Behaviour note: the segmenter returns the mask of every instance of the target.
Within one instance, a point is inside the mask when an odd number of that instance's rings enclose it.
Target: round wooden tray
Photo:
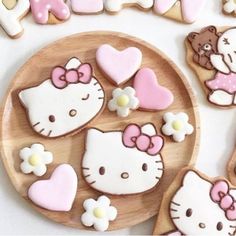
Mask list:
[[[175,112],[185,112],[189,115],[191,124],[193,124],[195,131],[193,135],[187,137],[183,143],[174,143],[170,138],[166,138],[165,146],[162,152],[165,168],[164,176],[159,185],[153,191],[148,193],[130,196],[115,197],[111,196],[112,205],[118,208],[118,219],[110,224],[109,230],[115,230],[132,226],[142,222],[157,214],[161,202],[162,196],[175,177],[178,171],[184,166],[194,163],[197,154],[199,143],[199,123],[198,112],[195,99],[191,90],[185,78],[178,68],[158,50],[147,43],[133,37],[119,33],[109,32],[89,32],[70,36],[51,44],[40,51],[28,61],[17,73],[12,82],[8,91],[2,108],[1,125],[1,147],[3,161],[8,174],[14,186],[19,194],[32,206],[39,212],[56,222],[70,226],[84,229],[80,221],[80,217],[83,211],[82,204],[84,200],[91,197],[95,198],[102,194],[90,188],[83,179],[81,172],[81,160],[84,149],[84,145],[85,131],[73,136],[51,140],[43,138],[35,133],[30,126],[27,120],[25,112],[20,103],[17,96],[17,92],[21,89],[40,83],[44,80],[49,77],[52,67],[65,64],[69,58],[76,56],[83,62],[88,62],[92,64],[96,76],[105,88],[107,98],[111,99],[111,92],[115,87],[105,78],[97,67],[95,60],[95,52],[100,45],[106,43],[110,44],[116,48],[121,50],[127,47],[132,46],[138,47],[143,52],[143,60],[142,67],[149,67],[155,70],[158,77],[160,84],[167,87],[173,92],[175,99],[174,103],[168,110],[161,112],[150,112],[134,111],[127,119],[120,119],[106,108],[102,115],[89,125],[91,127],[96,127],[102,130],[122,130],[129,123],[143,124],[149,122],[154,123],[159,131],[163,121],[162,120],[163,114],[168,111]],[[52,212],[35,206],[27,197],[27,191],[30,185],[39,178],[32,175],[25,175],[20,172],[20,159],[18,155],[20,149],[24,147],[38,142],[42,143],[48,151],[54,152],[54,163],[48,166],[48,173],[40,179],[47,179],[58,164],[63,163],[70,163],[78,174],[79,184],[77,195],[71,211],[66,213],[60,212]]]
[[[235,148],[231,158],[229,159],[227,167],[227,172],[229,179],[233,185],[236,185],[236,146]]]

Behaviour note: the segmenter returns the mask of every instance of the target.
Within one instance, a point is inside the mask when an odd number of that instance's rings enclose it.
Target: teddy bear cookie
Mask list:
[[[63,22],[69,19],[70,17],[70,10],[64,0],[30,0],[31,10],[34,19],[36,23],[41,24],[55,24]]]
[[[155,126],[149,122],[141,127],[136,124],[130,124],[122,131],[103,131],[92,128],[88,130],[86,140],[86,147],[82,162],[82,169],[84,178],[90,187],[95,189],[100,192],[113,195],[126,195],[142,193],[152,190],[161,180],[164,172],[164,165],[160,152],[164,145],[164,141],[162,137],[158,135]],[[106,145],[110,142],[112,145]]]
[[[189,24],[195,22],[200,14],[206,2],[206,0],[154,0],[154,12],[159,15],[162,15],[169,18],[182,22],[189,23]]]
[[[132,6],[140,8],[142,10],[148,10],[152,8],[153,6],[153,0],[105,0],[105,3],[104,1],[106,11],[107,11],[110,13],[117,13],[122,10],[122,8],[129,6],[134,7]]]
[[[231,107],[236,105],[236,62],[235,64],[236,57],[235,53],[236,49],[236,28],[228,28],[220,29],[213,26],[209,26],[197,32],[193,32],[188,35],[186,40],[187,52],[187,61],[191,68],[195,71],[207,94],[209,102],[220,107]]]
[[[0,24],[1,26],[8,35],[12,38],[16,38],[20,37],[23,33],[24,30],[20,22],[29,11],[30,9],[30,5],[29,0],[3,0],[1,1],[0,2]]]
[[[223,178],[212,179],[205,176],[196,170],[190,168],[186,168],[179,173],[162,200],[161,207],[154,232],[154,235],[167,235],[171,236],[192,235],[212,235],[216,236],[231,235],[235,235],[236,231],[236,187],[232,186],[228,181]]]
[[[78,58],[73,57],[65,66],[57,66],[53,68],[49,79],[44,81],[38,85],[33,87],[22,89],[18,95],[21,103],[25,109],[29,122],[33,130],[44,137],[50,138],[54,138],[63,136],[81,131],[83,129],[102,112],[105,104],[105,93],[101,84],[93,75],[93,71],[92,66],[88,63],[81,63]]]

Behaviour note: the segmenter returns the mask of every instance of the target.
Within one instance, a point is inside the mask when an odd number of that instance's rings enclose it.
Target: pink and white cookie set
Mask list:
[[[179,0],[104,0],[54,0],[5,0],[0,2],[0,25],[11,38],[17,38],[21,36],[24,30],[20,22],[29,11],[31,10],[34,21],[39,24],[57,24],[69,20],[72,11],[76,14],[84,15],[93,14],[100,14],[105,10],[110,13],[118,13],[123,7],[130,6],[138,7],[142,10],[149,10],[151,9],[158,14],[164,14],[170,10],[173,6],[179,2]],[[183,21],[187,23],[193,23],[197,18],[206,0],[181,0],[181,9],[183,17]]]
[[[177,113],[167,112],[163,118],[164,123],[162,131],[158,132],[156,124],[148,122],[139,124],[129,122],[126,118],[133,115],[138,111],[147,112],[157,112],[169,109],[174,102],[174,95],[169,89],[159,84],[157,76],[153,70],[146,67],[142,68],[142,51],[135,47],[129,47],[120,51],[109,45],[105,44],[98,47],[95,57],[98,67],[113,87],[113,91],[109,94],[104,88],[99,78],[95,77],[91,64],[81,61],[76,57],[72,57],[65,65],[52,68],[50,77],[34,87],[28,87],[20,90],[18,97],[28,119],[30,125],[34,132],[44,138],[52,140],[70,135],[75,135],[86,129],[84,153],[81,164],[82,175],[88,186],[102,195],[97,199],[90,198],[85,200],[83,206],[84,212],[81,216],[81,223],[87,227],[92,227],[99,231],[106,231],[109,227],[109,223],[117,218],[119,211],[107,195],[118,197],[128,195],[141,194],[155,190],[163,178],[165,171],[165,160],[161,153],[165,145],[164,139],[160,134],[173,137],[173,142],[183,142],[186,137],[194,132],[193,126],[189,122],[187,113]],[[72,166],[66,163],[61,163],[54,167],[50,178],[37,180],[28,188],[28,198],[37,206],[49,211],[66,212],[73,210],[75,198],[80,197],[78,187],[80,182],[78,172]],[[20,168],[23,174],[41,177],[47,173],[47,168],[51,167],[54,158],[52,153],[41,143],[34,143],[28,147],[24,147],[18,152],[21,160]],[[125,125],[123,129],[113,130],[101,130],[94,127],[88,126],[92,121],[103,113],[104,109],[108,110],[110,116],[117,116]],[[113,145],[107,146],[110,141]]]

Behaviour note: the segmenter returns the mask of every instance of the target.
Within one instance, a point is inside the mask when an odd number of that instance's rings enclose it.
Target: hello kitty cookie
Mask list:
[[[135,124],[130,124],[122,131],[102,131],[92,128],[87,131],[86,146],[82,162],[82,169],[85,180],[91,188],[93,188],[100,192],[115,195],[125,195],[136,194],[146,192],[154,188],[158,184],[162,177],[164,172],[164,165],[160,152],[164,145],[164,141],[162,137],[158,135],[155,126],[150,123],[144,125],[141,127]],[[108,143],[112,143],[112,145],[107,145]]]
[[[198,32],[193,32],[189,34],[186,40],[187,50],[187,60],[189,64],[193,69],[196,73],[199,79],[203,85],[208,97],[209,102],[220,107],[228,107],[236,105],[236,66],[235,62],[236,56],[235,57],[236,43],[235,44],[236,36],[236,28],[217,29],[215,26],[210,26],[205,28]]]
[[[142,53],[138,48],[134,47],[129,47],[121,51],[120,51],[116,49],[110,45],[106,44],[104,44],[99,47],[96,53],[96,60],[97,64],[106,77],[110,80],[113,84],[118,86],[123,84],[133,77],[140,67],[142,62]]]
[[[17,38],[21,36],[24,30],[20,22],[29,11],[30,9],[30,5],[29,0],[4,0],[0,1],[0,25],[9,36],[9,37],[13,38]]]
[[[206,0],[154,0],[154,12],[159,15],[162,15],[169,18],[182,22],[191,24],[192,23],[196,21],[202,10],[206,2]]]
[[[63,22],[69,19],[70,17],[70,10],[64,0],[30,0],[31,10],[34,19],[36,23],[41,24],[54,24]]]
[[[71,7],[73,12],[77,14],[83,15],[98,14],[102,12],[103,12],[104,6],[103,0],[71,0]]]
[[[154,235],[167,235],[171,236],[184,235],[212,235],[216,236],[231,235],[236,235],[236,188],[230,185],[228,181],[223,178],[211,179],[205,176],[196,170],[195,169],[185,168],[176,178],[176,179],[162,200],[162,204],[161,208],[154,232]]]
[[[122,10],[123,7],[129,6],[133,7],[132,6],[138,7],[142,10],[148,10],[152,8],[153,6],[153,0],[105,0],[105,8],[108,12],[112,13],[116,13]]]
[[[68,62],[65,67],[59,66],[53,68],[50,78],[36,86],[24,89],[18,95],[21,103],[26,111],[28,119],[33,130],[44,137],[51,138],[59,137],[78,132],[86,127],[87,124],[89,123],[101,113],[105,104],[105,93],[102,86],[99,82],[93,75],[93,71],[91,65],[87,63],[81,63],[78,58],[71,58]]]

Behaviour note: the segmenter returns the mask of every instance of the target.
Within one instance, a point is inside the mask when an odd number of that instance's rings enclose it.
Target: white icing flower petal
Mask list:
[[[32,152],[39,153],[45,152],[43,151],[45,150],[43,145],[41,144],[33,144],[31,147]]]
[[[22,149],[21,149],[19,153],[20,158],[23,160],[28,160],[29,158],[32,154],[32,150],[30,148],[26,147]]]
[[[53,156],[51,152],[44,152],[42,155],[42,160],[44,164],[48,164],[52,163],[53,159]]]
[[[115,220],[117,216],[117,209],[115,207],[111,206],[108,208],[107,215],[108,219],[111,221]]]
[[[129,108],[125,107],[119,107],[117,110],[117,112],[118,116],[123,117],[127,117],[129,114],[130,113]]]
[[[163,117],[163,119],[165,122],[169,122],[174,120],[175,118],[174,114],[170,112],[166,113],[165,113]]]
[[[109,225],[109,221],[105,218],[101,219],[96,220],[98,219],[96,219],[94,223],[94,226],[95,230],[102,232],[106,231],[108,229]]]
[[[92,199],[88,199],[84,201],[83,206],[86,211],[90,211],[94,209],[92,208],[95,208],[97,204],[97,200],[96,202],[95,200],[91,198]]]
[[[166,123],[162,128],[163,135],[164,134],[168,136],[170,136],[174,134],[174,131],[172,127],[169,123]]]
[[[117,89],[113,90],[112,95],[113,98],[117,98],[118,96],[122,95],[123,91],[121,88],[115,88]]]
[[[236,11],[236,3],[235,5],[234,0],[230,0],[226,3],[225,3],[224,7],[224,11],[228,13],[232,13],[232,12]]]
[[[188,115],[185,113],[181,112],[177,114],[176,115],[175,119],[178,120],[183,121],[181,122],[187,123],[189,119]]]
[[[132,97],[131,99],[130,97],[129,107],[132,109],[137,109],[139,105],[139,101],[136,97]]]
[[[42,176],[46,173],[47,169],[45,164],[40,164],[36,166],[35,165],[33,172],[36,176]]]
[[[184,141],[185,137],[185,133],[183,132],[176,132],[173,134],[173,137],[174,141],[179,142],[180,142]]]
[[[187,135],[191,135],[194,131],[194,129],[192,125],[188,124],[187,124],[185,128],[186,133]]]
[[[105,207],[109,207],[110,203],[111,203],[109,198],[103,195],[104,196],[100,196],[97,201],[99,204],[100,205],[104,206]]]
[[[124,94],[129,95],[129,97],[131,97],[135,96],[136,91],[134,91],[136,90],[131,87],[126,87],[125,89],[124,87],[124,91],[123,89]]]
[[[83,213],[81,217],[81,221],[85,226],[89,227],[93,226],[94,222],[94,217],[90,214],[88,212],[84,212],[86,213]]]
[[[28,161],[25,161],[21,163],[20,166],[21,171],[25,174],[27,174],[32,173],[32,172],[34,169],[34,167],[29,164]]]
[[[108,109],[111,111],[116,111],[118,107],[116,103],[116,101],[117,100],[113,99],[109,101],[108,104]]]

